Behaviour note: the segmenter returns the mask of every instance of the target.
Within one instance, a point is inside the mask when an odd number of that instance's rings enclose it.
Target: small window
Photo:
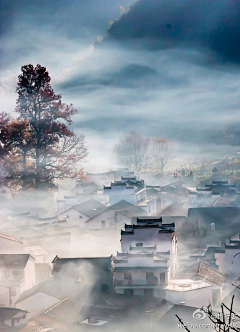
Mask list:
[[[240,238],[240,232],[239,234],[239,240]]]
[[[124,273],[124,279],[132,280],[130,279],[132,279],[132,277],[131,273]]]
[[[136,247],[142,247],[143,245],[143,243],[136,243]]]
[[[165,283],[165,273],[163,272],[164,273],[160,273],[160,281],[161,283]]]
[[[69,218],[69,215],[67,215],[66,218]]]
[[[79,219],[82,219],[82,216],[79,216]]]

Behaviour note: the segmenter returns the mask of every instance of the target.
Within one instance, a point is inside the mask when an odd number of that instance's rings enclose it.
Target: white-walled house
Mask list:
[[[6,330],[6,331],[12,330],[16,328],[18,329],[26,325],[27,321],[27,317],[28,311],[16,308],[0,307],[0,330],[2,331]]]
[[[88,228],[91,229],[115,228],[119,230],[124,227],[125,223],[130,223],[133,216],[142,215],[146,215],[146,212],[142,209],[124,200],[121,201],[113,205],[108,207],[104,210],[95,216],[89,219],[86,223],[88,224]]]
[[[109,205],[113,205],[120,201],[124,199],[126,201],[132,204],[136,204],[135,190],[133,186],[129,186],[124,182],[119,181],[115,181],[113,184],[112,182],[110,186],[104,186],[104,194],[107,197],[106,201],[109,202]]]
[[[77,225],[84,229],[85,228],[87,228],[87,224],[85,222],[96,215],[102,212],[106,207],[105,205],[93,199],[90,200],[80,204],[78,204],[66,210],[58,215],[59,219],[66,219],[68,225]]]
[[[170,275],[174,274],[178,266],[177,241],[175,230],[175,223],[167,224],[162,224],[162,217],[142,217],[132,217],[132,225],[125,225],[125,229],[121,231],[121,248],[122,252],[129,252],[131,246],[141,245],[145,247],[152,247],[156,245],[157,252],[170,252]]]
[[[22,241],[18,238],[10,234],[2,232],[0,232],[0,252],[1,254],[22,253],[23,249],[23,245]]]
[[[35,258],[34,258],[28,254],[0,254],[0,306],[12,306],[16,301],[23,291],[31,288],[35,285],[36,281],[35,268]]]
[[[128,177],[121,177],[121,180],[112,182],[110,186],[104,186],[103,191],[104,189],[104,195],[106,195],[106,201],[110,206],[115,204],[122,200],[124,200],[143,209],[150,215],[156,211],[156,207],[157,197],[156,195],[150,196],[147,193],[147,189],[145,185],[143,180],[137,180],[136,177],[126,178]]]
[[[206,251],[204,255],[195,255],[191,257],[196,259],[199,258],[212,264],[215,264],[218,268],[219,272],[227,276],[232,280],[237,279],[240,275],[240,233],[236,233],[228,239],[225,240],[225,244],[222,246],[209,246]]]
[[[175,277],[169,281],[169,285],[165,287],[166,293],[166,299],[176,304],[182,304],[188,306],[193,306],[200,308],[203,306],[207,306],[211,304],[214,310],[220,306],[222,299],[222,288],[224,284],[225,280],[225,276],[219,272],[216,265],[205,261],[198,257],[198,260],[192,263],[190,259],[186,262],[179,268]]]
[[[170,254],[169,252],[163,253],[156,252],[156,247],[142,247],[137,246],[131,248],[129,253],[117,253],[112,262],[113,272],[113,280],[115,292],[119,294],[132,295],[147,295],[157,297],[162,296],[162,291],[168,282],[169,276],[169,264]]]
[[[218,248],[215,249],[215,255],[216,263],[219,267],[219,271],[227,275],[233,279],[238,277],[239,275],[240,277],[240,233],[238,233],[234,235],[229,239],[227,239],[225,244],[222,250],[218,250]]]
[[[165,287],[166,295],[166,300],[167,300],[175,304],[180,304],[193,307],[200,308],[204,306],[208,306],[214,303],[218,303],[220,290],[220,287],[204,280],[200,279],[170,279],[169,284]]]

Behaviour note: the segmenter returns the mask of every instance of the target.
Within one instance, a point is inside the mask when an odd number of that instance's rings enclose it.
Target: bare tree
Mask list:
[[[236,314],[237,313],[233,311],[233,306],[234,296],[233,294],[230,308],[228,307],[223,303],[222,303],[221,307],[221,311],[217,315],[212,311],[211,306],[206,307],[206,311],[204,310],[208,316],[208,317],[213,324],[213,330],[211,331],[222,332],[239,331],[239,328],[235,327],[232,320],[238,318],[239,321],[240,317],[240,316]],[[183,328],[188,332],[192,332],[191,331],[188,327],[178,315],[175,315]]]
[[[119,163],[129,168],[131,168],[138,172],[143,168],[146,168],[148,157],[149,144],[150,142],[149,138],[139,133],[133,132],[124,135],[114,147],[114,153]]]
[[[207,235],[207,231],[206,227],[202,225],[198,219],[197,217],[196,219],[191,221],[190,226],[192,230],[192,232],[194,239],[195,243],[197,243],[198,247],[202,247],[201,246],[203,240]]]
[[[172,157],[172,142],[166,138],[158,137],[154,139],[153,139],[151,143],[151,153],[153,164],[156,165],[158,173],[159,172],[163,172],[164,168],[169,161]]]

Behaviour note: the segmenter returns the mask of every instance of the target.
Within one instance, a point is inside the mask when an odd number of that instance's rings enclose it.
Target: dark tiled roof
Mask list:
[[[0,254],[0,266],[4,266],[8,268],[20,269],[24,269],[27,263],[30,256],[29,254]]]
[[[221,248],[215,248],[215,252],[218,253],[225,253],[225,249]]]
[[[0,307],[0,318],[1,320],[5,320],[15,318],[13,317],[19,313],[25,314],[29,312],[28,311],[15,308],[4,307]]]
[[[87,223],[93,218],[102,213],[104,213],[111,210],[124,215],[130,218],[131,217],[134,215],[142,214],[146,213],[144,210],[124,200],[122,200],[117,203],[109,207],[104,206],[106,207],[102,211],[94,216],[85,222]]]
[[[156,255],[170,255],[170,250],[166,251],[168,252],[156,252]]]
[[[217,180],[212,180],[212,184],[228,184],[228,180],[224,180],[226,181],[222,180],[216,181]]]
[[[52,262],[53,263],[59,265],[63,265],[70,262],[74,263],[79,264],[83,262],[87,262],[87,261],[95,265],[101,266],[108,265],[111,260],[111,256],[101,257],[86,257],[64,258],[59,258],[57,255]]]
[[[155,267],[141,266],[143,267],[137,266],[139,267],[114,267],[113,272],[122,271],[147,271],[152,272],[150,271],[155,272],[164,272],[168,270],[168,267]]]
[[[162,226],[166,228],[167,227],[175,227],[175,223],[173,222],[168,224],[166,223],[162,224]]]
[[[111,182],[111,186],[126,186],[126,182],[116,181],[115,182]]]
[[[94,199],[92,199],[83,203],[75,205],[67,210],[60,213],[61,215],[72,209],[73,209],[80,213],[89,218],[91,218],[97,215],[105,209],[106,209],[106,206],[103,204]]]
[[[240,242],[238,243],[232,244],[234,243],[230,244],[225,244],[225,249],[240,249]]]
[[[174,233],[174,231],[170,229],[159,229],[159,234],[164,233]]]
[[[80,213],[81,213],[89,218],[91,218],[96,215],[98,214],[105,209],[106,209],[106,206],[96,200],[93,199],[88,201],[77,205],[73,207],[74,209]]]
[[[136,181],[136,176],[131,177],[127,177],[121,176],[121,180],[125,181],[123,180],[129,180],[129,181],[133,180]]]
[[[159,216],[154,217],[151,216],[147,217],[137,217],[136,220],[138,225],[138,223],[142,223],[146,222],[144,223],[152,222],[156,223],[157,222],[162,222],[162,217],[157,217]],[[132,219],[132,223],[135,223],[135,219]]]
[[[197,218],[201,219],[204,223],[205,224],[210,225],[211,223],[215,223],[216,225],[216,232],[226,230],[228,234],[231,230],[230,226],[230,222],[232,222],[236,221],[239,226],[239,221],[237,222],[239,218],[240,212],[240,208],[234,207],[206,207],[202,208],[189,208],[188,211],[188,218]]]
[[[142,229],[140,228],[159,228],[159,225],[157,224],[153,224],[155,223],[147,222],[149,223],[141,224],[125,225],[125,228]]]
[[[124,200],[121,200],[121,201],[113,205],[108,208],[110,210],[118,211],[118,212],[130,217],[132,217],[132,215],[145,214],[146,212],[142,209],[137,206],[134,205]]]
[[[134,231],[132,230],[127,231],[121,230],[121,235],[133,235],[134,233]]]
[[[152,247],[148,247],[138,246],[134,247],[130,245],[130,250],[136,251],[143,250],[156,250],[156,245]]]

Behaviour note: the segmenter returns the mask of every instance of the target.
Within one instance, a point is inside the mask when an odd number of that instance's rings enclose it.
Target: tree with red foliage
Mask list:
[[[32,64],[26,65],[21,68],[22,73],[18,76],[18,86],[16,90],[18,94],[16,110],[19,115],[17,120],[3,113],[0,119],[1,165],[5,173],[5,180],[18,182],[20,187],[32,186],[36,188],[50,186],[53,184],[53,179],[57,177],[81,177],[83,173],[82,167],[78,164],[87,156],[87,149],[84,136],[75,134],[68,128],[72,123],[71,117],[78,112],[72,104],[68,105],[62,103],[61,95],[56,95],[50,84],[51,79],[45,67],[38,64],[35,68]]]

